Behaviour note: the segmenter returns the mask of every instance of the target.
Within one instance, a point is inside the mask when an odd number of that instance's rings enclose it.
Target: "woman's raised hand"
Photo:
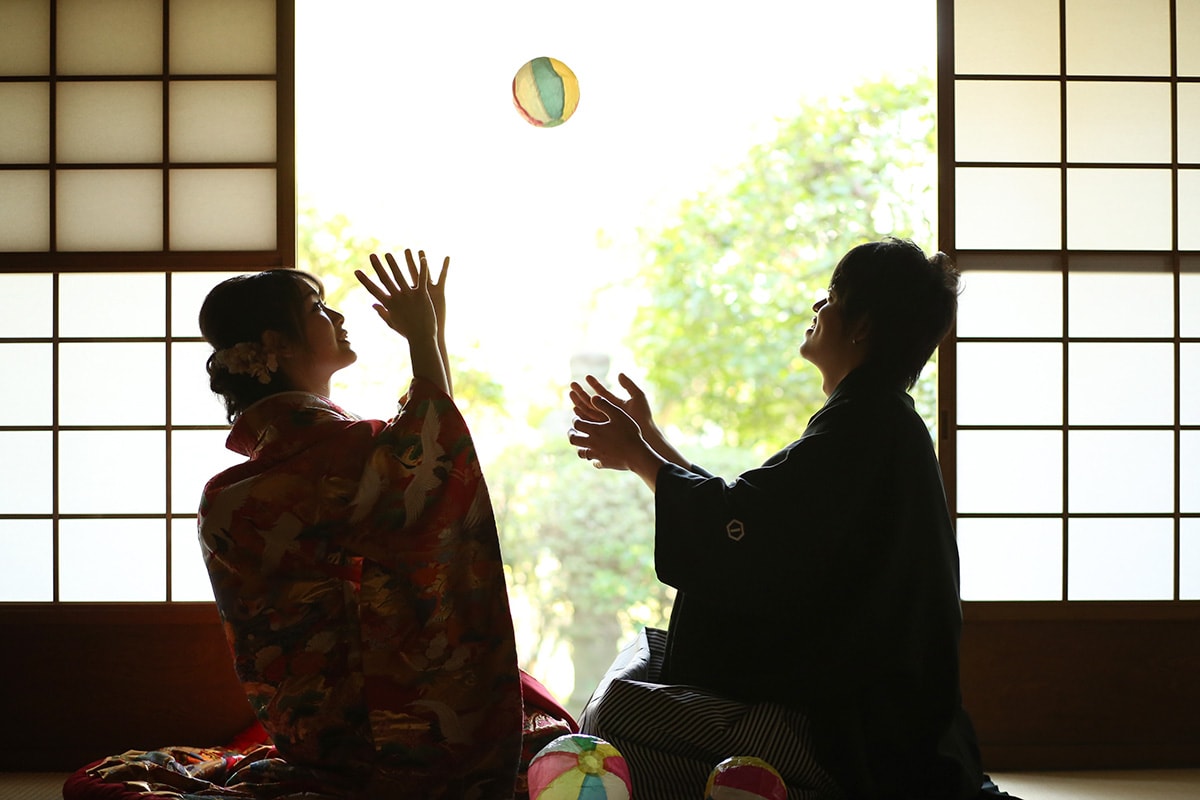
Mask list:
[[[446,359],[439,342],[440,323],[444,320],[445,308],[444,280],[449,261],[444,262],[438,283],[431,284],[428,266],[424,252],[418,250],[419,268],[410,249],[405,249],[408,273],[406,277],[390,252],[385,255],[387,269],[374,253],[369,258],[376,274],[378,284],[359,269],[354,272],[360,282],[378,301],[373,307],[386,324],[408,340],[414,376],[428,380],[448,395],[452,394]]]
[[[409,276],[404,276],[392,253],[386,253],[387,269],[376,254],[371,254],[370,259],[378,281],[374,281],[361,270],[355,270],[355,277],[378,301],[373,307],[385,323],[403,336],[411,340],[415,337],[435,337],[445,313],[444,279],[449,259],[443,265],[439,283],[431,284],[427,262],[423,251],[418,251],[419,268],[414,260],[412,250],[406,249],[405,254]]]
[[[434,308],[439,335],[445,335],[446,307],[445,284],[450,262],[450,256],[445,256],[441,269],[436,281],[430,279],[429,286],[429,292]],[[425,258],[423,251],[419,251],[419,256],[424,266]]]

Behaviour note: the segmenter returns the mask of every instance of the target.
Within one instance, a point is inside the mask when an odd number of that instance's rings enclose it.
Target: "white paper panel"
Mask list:
[[[57,158],[60,163],[141,163],[162,161],[162,84],[158,82],[130,81],[98,82],[65,82],[59,84],[57,92]]]
[[[6,223],[0,226],[0,251],[43,252],[50,248],[49,175],[48,170],[0,170],[0,218]]]
[[[163,216],[162,171],[148,170],[60,170],[57,175],[58,248],[64,251],[94,250],[103,251],[127,250],[134,251],[161,250],[163,243]]]
[[[165,279],[161,273],[69,273],[60,275],[60,334],[66,337],[140,337],[163,336],[165,325]]]
[[[59,378],[59,422],[66,425],[165,425],[165,343],[64,343],[60,345]]]
[[[166,541],[165,522],[157,519],[69,519],[60,521],[60,599],[69,602],[85,602],[164,601],[166,593]]]
[[[1192,430],[1185,430],[1180,432],[1180,511],[1186,513],[1200,513],[1200,431]]]
[[[1178,174],[1179,212],[1179,247],[1183,250],[1200,250],[1200,170],[1181,170]]]
[[[171,250],[273,250],[276,246],[276,171],[263,169],[215,169],[211,170],[180,169],[171,171]]]
[[[1180,345],[1180,399],[1181,415],[1180,422],[1184,425],[1200,425],[1200,344],[1190,343],[1185,343]]]
[[[52,276],[45,274],[21,273],[0,274],[0,297],[20,298],[20,303],[11,303],[0,317],[0,337],[49,337],[52,333],[53,288]]]
[[[1174,546],[1173,523],[1170,519],[1143,518],[1127,519],[1068,519],[1068,587],[1067,596],[1069,600],[1169,600],[1174,596]]]
[[[1003,337],[1061,337],[1063,332],[1062,277],[1058,272],[1004,271],[970,271],[964,271],[957,318],[957,335],[964,337],[986,336]]]
[[[50,139],[49,94],[49,83],[0,83],[0,163],[15,164],[48,163]]]
[[[956,204],[957,244],[958,248],[1001,249],[1058,249],[1061,241],[1061,172],[1056,168],[958,168],[956,172]]]
[[[16,343],[12,344],[0,344],[0,397],[4,398],[0,405],[0,426],[21,425],[49,425],[53,423],[52,364],[52,346],[48,343]]]
[[[1165,76],[1171,74],[1169,0],[1066,0],[1066,65],[1068,74],[1099,75]]]
[[[1177,74],[1181,76],[1200,77],[1200,0],[1175,0],[1176,10]]]
[[[162,22],[162,0],[57,0],[57,50],[59,75],[144,75],[161,74],[163,69]]]
[[[276,157],[276,86],[274,82],[260,81],[187,81],[171,83],[170,92],[170,158],[172,162],[274,162]]]
[[[1192,273],[1185,273],[1180,276],[1180,335],[1186,337],[1200,337],[1200,274]]]
[[[957,422],[962,425],[1056,425],[1062,422],[1062,345],[1057,343],[988,343],[960,342],[957,346],[956,374],[957,384]]]
[[[172,0],[170,20],[171,51],[170,60],[171,72],[178,74],[272,74],[275,70],[275,12],[273,0]]]
[[[53,600],[53,534],[51,521],[47,519],[16,519],[12,520],[0,520],[0,602],[48,602]]]
[[[165,512],[165,433],[161,431],[64,431],[59,434],[60,446],[59,486],[60,492],[60,511],[69,514],[148,514]]]
[[[1068,512],[1073,513],[1168,513],[1174,511],[1174,434],[1170,431],[1115,430],[1111,431],[1074,430],[1068,432]]]
[[[1170,170],[1067,169],[1068,247],[1072,249],[1095,250],[1166,250],[1172,247],[1172,195]]]
[[[5,0],[0,5],[0,74],[11,75],[49,75],[50,7],[48,0]]]
[[[1062,434],[1057,431],[984,431],[960,430],[957,434],[957,472],[958,510],[967,513],[1057,513],[1062,511]]]
[[[53,509],[53,474],[52,469],[53,443],[52,434],[47,431],[0,431],[0,453],[5,454],[0,460],[0,509],[9,514],[50,514]]]
[[[1068,423],[1072,425],[1172,425],[1174,420],[1174,348],[1171,344],[1133,343],[1073,343],[1068,346]],[[1146,391],[1145,387],[1154,387],[1153,391]],[[1119,383],[1113,380],[1119,374]]]
[[[1057,0],[1007,0],[1003,4],[991,0],[958,0],[954,3],[955,71],[961,74],[1057,74],[1059,66],[1059,13]]]
[[[1180,163],[1189,164],[1200,164],[1200,84],[1190,83],[1179,83],[1177,87],[1178,149],[1178,158]]]
[[[959,519],[956,526],[961,569],[961,596],[966,601],[1036,601],[1059,600],[1062,596],[1062,523],[1061,519],[1019,518],[990,519],[984,518]]]
[[[955,83],[955,161],[1061,161],[1060,88],[1059,82],[1003,81],[960,81]]]
[[[1094,81],[1085,82],[1076,81],[1067,83],[1067,159],[1072,162],[1167,163],[1171,162],[1171,87],[1165,83],[1111,82]]]
[[[1068,334],[1073,337],[1170,337],[1174,335],[1174,319],[1170,311],[1173,307],[1174,279],[1169,273],[1120,273],[1071,271],[1068,276]],[[1156,309],[1155,313],[1130,313],[1131,301],[1139,307]]]
[[[1194,518],[1185,518],[1180,521],[1180,600],[1200,600],[1200,519]]]

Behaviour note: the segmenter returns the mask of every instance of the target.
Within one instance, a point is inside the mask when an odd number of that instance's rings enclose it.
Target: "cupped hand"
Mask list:
[[[615,394],[593,375],[587,375],[585,379],[591,390],[590,392],[577,382],[572,382],[570,386],[570,397],[575,415],[586,420],[596,421],[607,418],[595,408],[596,398],[603,398],[621,410],[633,420],[644,434],[655,429],[651,408],[644,392],[635,382],[624,373],[620,373],[617,380],[629,397],[621,398]]]
[[[577,450],[579,457],[589,461],[598,468],[621,470],[630,470],[648,448],[635,421],[621,408],[602,395],[598,395],[591,399],[589,417],[576,417],[568,434],[568,440]]]
[[[387,269],[376,254],[370,254],[370,261],[374,269],[378,284],[361,270],[356,270],[354,274],[360,282],[378,301],[373,307],[385,323],[406,338],[435,336],[439,329],[437,307],[433,298],[435,294],[440,296],[444,316],[444,281],[435,289],[431,289],[428,267],[422,252],[419,267],[414,261],[412,251],[406,248],[405,253],[409,276],[404,276],[392,253],[386,253]],[[444,279],[447,264],[441,272]]]

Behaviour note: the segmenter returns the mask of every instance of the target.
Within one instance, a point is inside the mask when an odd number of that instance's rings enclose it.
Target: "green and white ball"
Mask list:
[[[567,121],[576,110],[579,100],[579,85],[574,73],[562,62],[550,57],[538,57],[524,64],[514,76],[512,87],[514,104],[525,120],[536,127],[555,127]]]

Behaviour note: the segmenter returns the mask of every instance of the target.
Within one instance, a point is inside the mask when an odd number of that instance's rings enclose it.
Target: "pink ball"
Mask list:
[[[770,765],[761,759],[749,756],[739,756],[725,759],[716,766],[710,774],[705,791],[705,800],[786,800],[787,796],[786,784],[778,772]]]

